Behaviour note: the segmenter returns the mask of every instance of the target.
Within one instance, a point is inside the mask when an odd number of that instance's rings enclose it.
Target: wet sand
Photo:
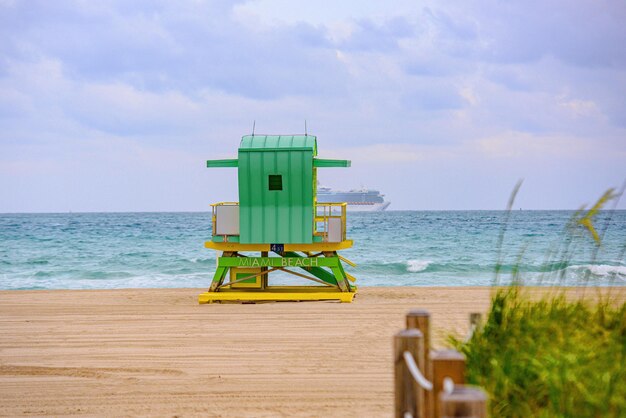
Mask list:
[[[0,291],[0,414],[6,416],[33,415],[53,416],[74,415],[109,416],[147,415],[168,416],[342,416],[389,416],[393,410],[392,336],[403,327],[406,312],[416,307],[431,311],[435,346],[445,346],[446,335],[467,333],[469,313],[487,311],[491,289],[486,287],[465,288],[377,287],[360,289],[353,304],[326,302],[197,305],[198,289],[168,289],[49,291]]]

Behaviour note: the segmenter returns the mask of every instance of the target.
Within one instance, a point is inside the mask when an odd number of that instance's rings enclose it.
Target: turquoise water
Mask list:
[[[626,285],[626,211],[604,212],[595,222],[600,232],[607,228],[599,250],[581,227],[567,235],[563,231],[573,211],[512,211],[507,223],[505,211],[391,211],[376,213],[349,213],[348,234],[355,242],[355,247],[341,253],[356,262],[358,268],[348,268],[362,286],[441,285],[491,285],[498,260],[498,242],[503,226],[507,227],[502,246],[502,282],[510,281],[512,267],[519,265],[523,281],[532,284],[567,284]],[[0,289],[62,289],[174,287],[207,287],[215,268],[215,252],[203,248],[203,242],[211,236],[210,216],[206,213],[81,213],[75,214],[0,214]],[[571,254],[546,261],[549,250],[569,248]]]

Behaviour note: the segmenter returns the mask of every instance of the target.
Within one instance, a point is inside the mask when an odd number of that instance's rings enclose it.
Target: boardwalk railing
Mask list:
[[[430,350],[430,314],[424,310],[413,310],[408,313],[406,319],[407,329],[399,332],[394,336],[395,406],[395,418],[437,418],[462,417],[483,418],[487,417],[487,396],[482,389],[465,385],[465,357],[455,350]],[[480,323],[480,314],[471,314],[469,339]]]

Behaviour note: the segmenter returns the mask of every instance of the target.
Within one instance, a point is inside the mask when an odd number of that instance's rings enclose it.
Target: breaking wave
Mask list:
[[[604,264],[596,265],[591,264],[589,265],[573,265],[568,267],[567,269],[582,277],[586,275],[594,276],[594,278],[626,280],[626,266],[620,265],[608,265]]]
[[[425,271],[431,263],[431,261],[423,260],[408,260],[406,263],[406,270],[409,272],[418,272]]]

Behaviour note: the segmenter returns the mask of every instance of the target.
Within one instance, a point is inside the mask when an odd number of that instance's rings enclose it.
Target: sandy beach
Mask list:
[[[404,314],[412,308],[426,308],[432,313],[434,345],[441,347],[450,333],[466,334],[469,312],[484,312],[488,307],[491,288],[486,287],[466,288],[375,287],[361,288],[353,304],[328,302],[197,305],[198,289],[85,290],[77,291],[0,291],[0,413],[4,416],[34,415],[41,416],[83,415],[100,416],[154,415],[161,416],[388,416],[393,412],[392,374],[392,336],[404,326]]]

